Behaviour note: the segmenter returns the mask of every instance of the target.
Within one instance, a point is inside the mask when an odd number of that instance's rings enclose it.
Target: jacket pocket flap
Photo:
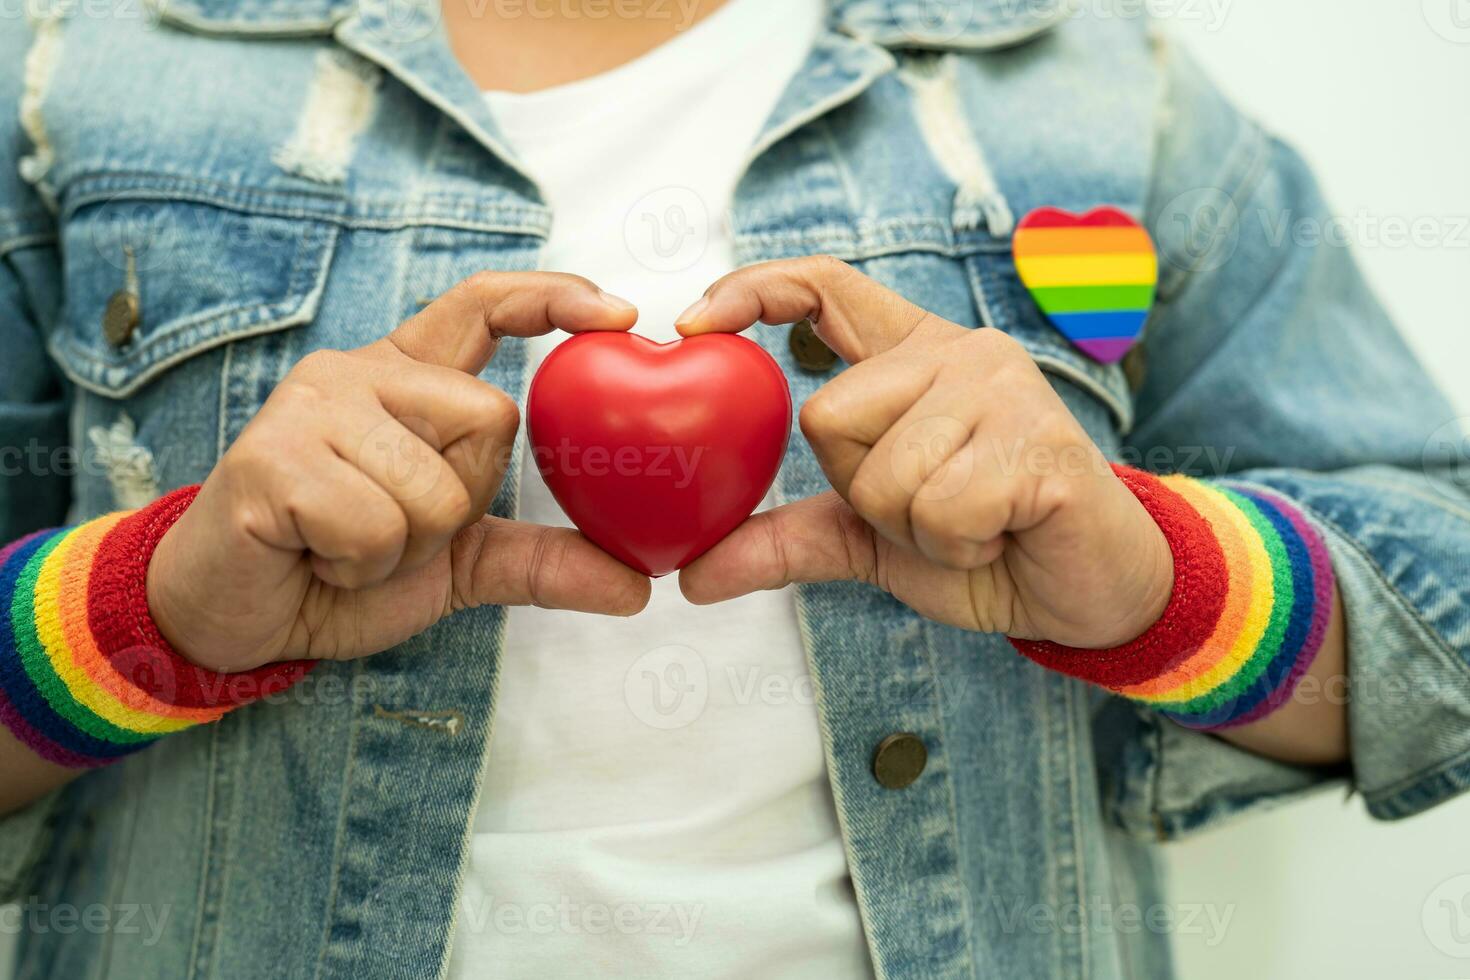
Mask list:
[[[79,385],[106,396],[125,398],[173,365],[228,341],[300,325],[313,319],[322,295],[339,227],[334,222],[244,212],[196,202],[131,198],[86,205],[66,218],[61,237],[66,302],[50,340],[51,352],[68,376]]]

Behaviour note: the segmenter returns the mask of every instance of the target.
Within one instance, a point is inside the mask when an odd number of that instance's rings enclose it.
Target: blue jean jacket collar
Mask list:
[[[536,197],[534,182],[517,161],[480,95],[451,53],[443,30],[438,0],[145,0],[162,21],[196,32],[261,37],[333,35],[340,44],[383,68],[454,120],[526,182],[529,197]],[[830,0],[827,27],[802,71],[787,89],[749,154],[751,159],[814,116],[852,98],[896,65],[887,48],[984,49],[1014,44],[1047,30],[1067,15],[1063,0],[1018,3],[1013,0],[971,0],[956,4],[936,4],[931,0]]]
[[[337,41],[351,51],[379,65],[454,120],[527,182],[527,196],[536,197],[533,178],[521,168],[483,99],[449,49],[446,35],[439,29],[437,5],[407,7],[399,0],[361,0],[331,27]],[[804,66],[784,92],[749,153],[747,164],[774,143],[816,116],[853,98],[896,65],[893,55],[875,43],[832,30],[820,35]],[[252,0],[188,0],[201,3],[248,3]]]
[[[1068,15],[1065,0],[969,0],[957,3],[936,3],[932,0],[830,0],[829,25],[836,32],[887,47],[913,47],[962,50],[987,49],[1017,43],[1049,29]],[[413,33],[415,26],[438,21],[438,0],[144,0],[162,20],[203,32],[271,37],[331,33],[338,24],[355,14]]]

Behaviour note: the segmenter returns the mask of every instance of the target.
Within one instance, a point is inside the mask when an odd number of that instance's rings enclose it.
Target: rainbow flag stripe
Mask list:
[[[1056,208],[1046,207],[1030,212],[1018,225],[1011,247],[1018,274],[1042,312],[1076,346],[1099,363],[1109,364],[1120,360],[1137,341],[1153,300],[1158,276],[1156,250],[1147,232],[1127,214],[1114,207],[1101,207],[1079,216]]]
[[[1043,642],[1011,640],[1019,651],[1042,665],[1088,681],[1147,706],[1185,727],[1215,731],[1260,720],[1287,702],[1323,645],[1335,600],[1335,578],[1323,537],[1296,505],[1270,489],[1248,484],[1196,480],[1182,476],[1159,477],[1122,467],[1114,469],[1155,518],[1173,550],[1176,580],[1169,606],[1157,624],[1137,640],[1113,650],[1084,650]]]
[[[101,766],[142,749],[161,736],[215,721],[237,705],[282,690],[299,680],[313,665],[296,662],[272,664],[239,674],[217,674],[190,664],[169,647],[149,615],[145,586],[148,561],[158,540],[192,501],[197,486],[176,491],[140,511],[107,515],[75,527],[39,532],[0,548],[0,723],[38,755],[58,765],[77,768]]]

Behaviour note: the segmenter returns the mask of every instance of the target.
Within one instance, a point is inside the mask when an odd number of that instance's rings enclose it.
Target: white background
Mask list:
[[[1172,35],[1185,39],[1239,103],[1296,143],[1314,164],[1335,208],[1345,216],[1366,273],[1423,358],[1465,411],[1470,403],[1470,231],[1459,226],[1470,214],[1470,0],[1161,0],[1155,4]],[[1304,978],[1424,980],[1470,976],[1470,876],[1470,830],[1470,797],[1406,822],[1376,826],[1364,816],[1360,803],[1334,793],[1167,848],[1175,906],[1208,903],[1229,920],[1222,937],[1207,930],[1175,931],[1179,971],[1184,980],[1298,980]],[[1393,245],[1395,229],[1424,218],[1432,241]],[[11,938],[0,934],[0,962]]]
[[[1217,0],[1213,11],[1203,2],[1168,0],[1167,32],[1187,42],[1235,101],[1296,144],[1312,162],[1335,210],[1349,219],[1357,256],[1380,296],[1462,412],[1470,408],[1470,234],[1470,215],[1470,0]],[[1298,980],[1304,978],[1423,980],[1470,977],[1470,878],[1455,879],[1470,872],[1470,798],[1462,798],[1405,822],[1375,825],[1357,801],[1331,793],[1167,848],[1174,903],[1215,903],[1219,916],[1234,911],[1222,941],[1212,947],[1207,932],[1174,935],[1179,973],[1186,980]],[[1390,245],[1395,221],[1440,228],[1437,243]]]

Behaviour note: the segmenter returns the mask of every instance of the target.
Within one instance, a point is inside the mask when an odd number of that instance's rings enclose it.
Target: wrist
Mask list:
[[[1161,478],[1117,466],[1114,470],[1152,517],[1168,543],[1173,558],[1173,585],[1162,615],[1135,640],[1109,649],[1088,650],[1052,643],[1012,640],[1019,651],[1040,664],[1094,683],[1152,707],[1188,727],[1217,730],[1258,720],[1284,703],[1321,648],[1334,601],[1334,577],[1322,537],[1297,507],[1266,488],[1220,485],[1178,477]]]
[[[1157,624],[1164,615],[1172,598],[1175,584],[1175,559],[1169,540],[1153,517],[1130,495],[1129,503],[1136,512],[1131,553],[1134,567],[1125,572],[1136,585],[1133,600],[1121,603],[1121,620],[1114,629],[1099,634],[1095,642],[1087,644],[1088,648],[1103,649],[1120,646],[1137,640]]]
[[[108,515],[77,527],[37,533],[0,551],[0,685],[0,721],[21,741],[46,760],[75,769],[104,765],[142,748],[163,735],[217,719],[231,708],[290,686],[310,668],[304,664],[281,664],[239,675],[224,675],[204,670],[178,656],[151,615],[147,592],[148,569],[159,540],[189,505],[197,488],[184,488],[133,513]]]
[[[191,653],[192,645],[181,625],[186,620],[177,613],[188,606],[188,599],[177,595],[176,584],[186,580],[186,576],[179,574],[181,564],[177,546],[181,538],[177,522],[162,535],[148,563],[145,574],[145,592],[148,613],[162,638],[183,659],[203,669],[211,669],[208,664]]]

